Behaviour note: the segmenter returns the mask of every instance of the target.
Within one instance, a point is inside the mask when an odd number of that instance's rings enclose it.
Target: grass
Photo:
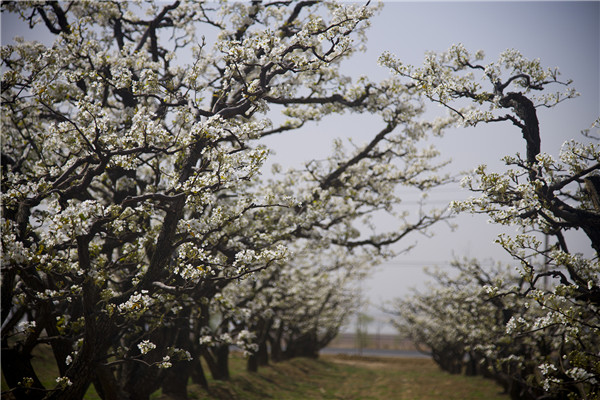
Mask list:
[[[440,370],[432,360],[420,358],[396,358],[325,355],[318,360],[306,359],[301,358],[261,368],[258,373],[253,374],[243,371],[244,360],[238,355],[234,355],[231,360],[232,370],[232,379],[228,382],[211,381],[209,393],[194,385],[189,386],[190,399],[207,400],[253,400],[266,399],[289,400],[325,399],[366,400],[388,399],[393,400],[431,400],[435,399],[460,400],[484,399],[489,400],[507,400],[508,396],[500,394],[501,388],[491,381],[482,378],[451,375]],[[170,400],[165,396],[157,396],[161,400]]]
[[[484,399],[489,400],[507,400],[508,396],[500,394],[501,388],[491,381],[476,377],[468,377],[448,374],[440,370],[431,359],[417,358],[395,358],[334,355],[324,355],[318,360],[300,358],[260,368],[259,373],[249,373],[245,371],[245,361],[240,354],[233,353],[230,360],[231,380],[226,382],[209,380],[209,392],[196,385],[188,385],[189,399],[206,400],[257,400],[261,399],[296,400],[354,399],[367,400],[389,399],[394,400],[431,400],[435,399],[458,400]],[[34,361],[40,372],[40,378],[50,388],[56,375],[56,368],[49,352],[43,351],[36,355]],[[99,399],[92,385],[85,399]],[[159,391],[152,396],[153,400],[171,400]],[[7,390],[3,378],[2,390]]]

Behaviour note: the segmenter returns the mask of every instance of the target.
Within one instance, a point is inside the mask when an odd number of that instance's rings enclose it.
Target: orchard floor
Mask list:
[[[339,355],[322,355],[319,360],[305,359],[297,359],[261,368],[258,373],[251,374],[243,371],[243,360],[232,359],[232,377],[230,382],[219,382],[211,381],[209,393],[194,385],[190,386],[190,398],[210,400],[256,400],[261,399],[294,400],[326,399],[385,400],[431,400],[435,399],[456,400],[482,399],[489,400],[507,400],[508,396],[501,394],[501,388],[491,381],[482,378],[451,375],[443,372],[430,359],[417,358],[366,357]],[[172,400],[167,397],[158,395],[157,400]]]
[[[226,382],[209,380],[209,392],[196,385],[192,384],[188,386],[189,399],[208,400],[323,400],[327,399],[364,400],[472,400],[476,399],[495,400],[508,400],[508,396],[500,394],[501,388],[491,381],[482,378],[451,375],[441,371],[430,358],[383,357],[324,354],[318,360],[301,358],[260,368],[258,373],[249,373],[245,371],[245,360],[240,353],[232,353],[230,360],[231,380]],[[40,377],[46,387],[53,387],[57,371],[49,349],[37,351],[33,360]],[[92,400],[100,399],[92,385],[84,398]],[[152,395],[152,400],[175,400],[158,391]],[[4,379],[2,379],[2,391],[7,389]],[[8,400],[13,397],[9,394],[1,397]]]

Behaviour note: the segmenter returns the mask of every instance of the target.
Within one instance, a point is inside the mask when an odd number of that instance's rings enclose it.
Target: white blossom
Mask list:
[[[57,377],[56,380],[57,383],[59,388],[64,389],[65,389],[68,387],[73,385],[73,383],[68,377],[64,376],[60,377]]]
[[[148,340],[143,340],[142,342],[138,343],[137,347],[139,348],[141,354],[146,354],[150,351],[156,348],[156,345]]]

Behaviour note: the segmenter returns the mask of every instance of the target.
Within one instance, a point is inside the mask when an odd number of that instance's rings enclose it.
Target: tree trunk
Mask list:
[[[187,387],[188,381],[190,374],[190,362],[186,361],[179,361],[174,363],[172,367],[168,371],[162,385],[162,390],[163,394],[168,395],[170,399],[177,400],[188,400]]]
[[[266,340],[267,339],[260,341],[258,350],[256,354],[259,367],[260,366],[266,366],[270,363],[269,362],[268,348]]]
[[[111,318],[101,313],[94,315],[86,314],[86,321],[83,345],[81,349],[73,362],[69,367],[66,373],[65,377],[70,379],[71,385],[67,386],[61,390],[57,390],[49,394],[45,399],[52,400],[79,400],[83,398],[89,386],[96,377],[99,366],[101,368],[101,360],[105,360],[107,350],[110,346],[113,335],[114,325]],[[93,285],[93,283],[84,283],[84,291],[91,289],[85,285]]]
[[[105,347],[100,345],[95,345],[96,340],[88,340],[84,340],[82,348],[67,372],[67,378],[71,380],[71,384],[63,389],[52,392],[44,399],[51,400],[81,400],[84,396],[89,386],[95,375],[97,366],[95,360],[102,359]]]
[[[109,367],[105,366],[97,366],[96,370],[96,374],[93,380],[93,384],[98,395],[104,400],[120,400],[126,398],[126,395],[118,383]]]
[[[128,393],[131,400],[147,400],[153,392],[160,388],[166,374],[166,371],[160,369],[155,366],[149,366],[137,362],[125,364],[123,368],[123,384],[124,390]],[[148,336],[148,340],[156,345],[157,349],[165,349],[170,346],[175,342],[175,328],[167,326],[153,332]],[[150,364],[160,362],[162,358],[161,352],[155,350],[144,356],[143,360]]]
[[[459,374],[462,372],[464,352],[461,349],[449,347],[438,349],[439,350],[432,349],[432,357],[436,363],[440,366],[441,369],[451,374]]]
[[[466,364],[465,373],[466,376],[474,376],[478,375],[477,361],[478,361],[475,355],[471,352],[469,352],[468,356],[468,360]]]
[[[198,356],[193,359],[190,366],[191,370],[191,374],[192,382],[201,386],[205,389],[208,389],[208,382],[205,375],[201,360],[199,353]]]
[[[1,353],[1,357],[2,373],[7,383],[10,388],[16,388],[12,393],[17,400],[22,400],[30,399],[34,400],[43,398],[45,394],[44,387],[38,378],[31,364],[31,355],[22,353],[15,348],[8,348],[7,344],[3,343]],[[29,377],[33,379],[32,390],[30,390],[19,387],[19,382],[22,382],[24,377]]]
[[[259,366],[265,366],[269,364],[269,360],[267,344],[266,340],[259,342],[258,346],[259,346],[257,351],[249,356],[247,363],[247,372],[257,372]]]
[[[219,369],[220,376],[222,376],[222,380],[229,380],[230,377],[228,364],[229,358],[229,344],[225,344],[217,347],[217,365]]]
[[[167,395],[176,400],[187,400],[187,386],[191,371],[191,361],[174,361],[172,367],[167,372],[162,385],[162,392]],[[188,310],[185,310],[185,314],[182,313],[185,318],[185,322],[178,331],[176,341],[176,347],[180,349],[189,351],[192,347],[190,341],[189,316]]]
[[[283,360],[283,355],[282,344],[281,344],[283,332],[283,327],[280,327],[276,332],[274,337],[268,336],[268,339],[270,343],[271,353],[271,360],[275,362],[279,362]]]
[[[207,363],[209,369],[214,380],[229,380],[228,359],[228,354],[229,352],[228,345],[221,345],[213,350],[206,348],[203,349],[202,354]]]
[[[55,359],[61,376],[65,375],[66,371],[69,368],[66,364],[66,357],[71,354],[72,350],[72,346],[68,339],[60,338],[60,334],[56,326],[56,321],[54,320],[52,321],[48,321],[44,326],[46,331],[49,336],[57,337],[57,339],[50,342]]]
[[[246,368],[248,372],[258,372],[258,358],[256,354],[254,353],[249,356],[247,362],[247,368]]]
[[[289,343],[286,349],[286,355],[288,358],[301,357],[313,358],[315,359],[319,357],[318,350],[318,345],[316,336],[313,332],[309,332],[300,335]]]

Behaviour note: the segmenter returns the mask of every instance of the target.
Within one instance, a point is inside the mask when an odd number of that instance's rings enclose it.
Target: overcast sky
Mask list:
[[[543,66],[559,67],[565,79],[572,79],[581,96],[550,110],[539,109],[543,151],[556,155],[565,140],[581,137],[578,132],[589,127],[600,114],[600,28],[600,1],[577,2],[386,2],[382,12],[372,20],[367,52],[359,54],[345,68],[346,72],[355,75],[367,74],[372,80],[386,77],[389,71],[377,65],[377,59],[382,52],[390,51],[406,63],[421,65],[425,51],[444,51],[455,43],[463,43],[469,51],[485,50],[486,62],[495,60],[500,52],[513,47],[529,58],[540,58]],[[497,227],[487,224],[485,217],[460,216],[454,222],[460,226],[453,232],[444,224],[435,229],[435,237],[412,236],[399,247],[417,244],[415,250],[377,268],[371,278],[363,282],[364,294],[374,305],[407,294],[412,286],[423,290],[427,277],[423,272],[424,265],[446,267],[453,257],[476,257],[487,262],[491,260],[511,261],[501,248],[493,242],[499,232]],[[518,129],[509,124],[450,130],[443,139],[435,141],[445,158],[453,158],[452,172],[470,170],[485,162],[493,169],[502,169],[501,156],[524,151],[524,142]],[[368,118],[346,116],[325,121],[298,135],[291,135],[270,139],[277,150],[276,161],[285,165],[293,165],[329,153],[332,138],[350,135],[358,142],[366,140],[379,130]],[[442,205],[454,199],[466,198],[470,194],[454,186],[440,189],[430,197],[433,205]],[[571,243],[571,248],[589,252],[589,245],[582,236],[578,243]],[[14,35],[3,17],[2,26],[3,42]],[[418,197],[407,194],[406,205],[414,204]],[[431,104],[432,111],[443,112]],[[390,230],[394,226],[382,226]]]

